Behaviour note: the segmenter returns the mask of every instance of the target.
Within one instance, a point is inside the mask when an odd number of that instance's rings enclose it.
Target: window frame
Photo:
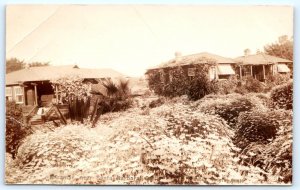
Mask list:
[[[186,72],[188,72],[188,76],[191,77],[197,76],[196,75],[196,68],[192,67],[187,69],[189,70]]]
[[[13,87],[10,86],[5,88],[6,92],[5,90],[5,96],[6,100],[11,101],[13,101]],[[10,90],[10,93],[7,93],[8,90]]]
[[[24,95],[23,90],[21,86],[15,86],[13,87],[14,91],[14,99],[16,103],[20,104],[24,103]],[[22,100],[20,101],[19,102],[19,97],[20,95]]]

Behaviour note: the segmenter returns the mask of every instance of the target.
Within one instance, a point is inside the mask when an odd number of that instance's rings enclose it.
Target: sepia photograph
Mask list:
[[[6,34],[5,117],[5,184],[93,185],[292,185],[293,179],[293,50],[293,7],[285,5],[230,5],[146,4],[102,5],[7,4],[6,9]]]

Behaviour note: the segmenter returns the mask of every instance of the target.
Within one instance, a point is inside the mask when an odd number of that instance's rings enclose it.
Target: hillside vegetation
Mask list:
[[[133,107],[125,111],[111,112],[101,115],[95,129],[88,125],[76,122],[50,130],[39,130],[24,139],[18,149],[15,159],[12,159],[10,153],[6,153],[6,183],[63,184],[254,184],[290,184],[292,180],[292,112],[290,102],[276,98],[278,93],[283,93],[278,89],[287,89],[286,84],[275,88],[271,93],[249,93],[245,95],[238,94],[218,95],[208,95],[197,101],[190,101],[187,96],[176,97],[171,99],[162,97],[137,97],[133,99]],[[292,91],[290,89],[288,98],[292,98]]]

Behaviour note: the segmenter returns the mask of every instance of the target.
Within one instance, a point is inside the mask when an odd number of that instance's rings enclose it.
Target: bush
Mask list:
[[[207,76],[208,75],[197,75],[191,80],[187,88],[188,88],[188,92],[187,94],[189,99],[194,101],[202,98],[206,95],[213,93],[217,91],[216,87],[213,82],[211,82]]]
[[[248,97],[237,94],[232,94],[228,95],[211,95],[206,97],[200,101],[194,104],[194,107],[199,111],[214,115],[218,115],[224,119],[226,122],[227,120],[228,125],[234,128],[237,122],[239,114],[243,112],[250,111],[255,107],[259,106],[260,104],[259,102],[255,102],[253,101]]]
[[[271,90],[271,94],[270,96],[273,103],[273,105],[275,108],[291,110],[293,109],[293,82],[291,81],[287,83],[276,87]]]
[[[196,75],[192,77],[188,77],[187,74],[182,67],[177,67],[172,70],[172,80],[167,82],[166,83],[165,76],[161,77],[160,71],[153,71],[153,73],[149,74],[148,82],[150,89],[154,91],[156,94],[171,98],[185,95],[189,95],[188,96],[190,100],[197,100],[201,98],[210,93],[217,92],[217,87],[214,82],[211,82],[208,77],[208,65],[198,65],[194,67]]]
[[[216,81],[215,86],[216,84],[216,89],[218,94],[227,94],[234,93],[238,85],[238,81],[236,77],[234,76],[230,77],[229,79],[221,80]]]
[[[273,141],[268,144],[259,143],[255,142],[248,145],[242,153],[244,158],[242,162],[247,165],[251,164],[255,166],[262,168],[273,175],[277,177],[276,181],[287,183],[292,183],[292,144],[293,140],[292,129],[292,112],[288,111],[280,110],[281,113],[276,112],[280,119],[278,119],[280,127],[277,131],[276,137]]]
[[[13,102],[6,101],[6,152],[7,152],[11,154],[14,159],[18,149],[18,148],[23,140],[29,132],[28,129],[25,128],[23,124],[22,111],[21,106]]]
[[[92,147],[101,141],[96,141],[97,137],[93,132],[89,130],[85,127],[80,125],[68,125],[62,128],[58,128],[51,132],[45,133],[39,131],[27,137],[24,142],[20,147],[16,158],[16,162],[18,163],[19,167],[38,167],[42,168],[51,167],[64,167],[71,166],[82,158],[87,157],[90,152]]]
[[[165,103],[165,99],[161,98],[157,98],[159,99],[154,100],[149,103],[149,108],[153,108],[163,105]]]
[[[272,102],[270,98],[270,95],[265,93],[248,93],[246,96],[250,98],[251,100],[252,98],[252,102],[256,102],[259,109],[263,109],[264,111],[264,108],[267,109],[269,109],[273,107],[272,104]],[[257,104],[259,104],[264,107],[262,107],[261,107]]]
[[[270,91],[274,86],[281,85],[286,83],[290,80],[290,76],[287,74],[277,74],[275,75],[271,75],[267,76],[266,81],[266,86],[265,91]]]
[[[242,78],[242,88],[244,88],[248,91],[246,92],[263,92],[264,88],[264,87],[263,83],[256,79],[250,76],[249,76]]]
[[[240,147],[243,148],[252,142],[257,142],[265,144],[271,142],[275,137],[277,132],[283,124],[282,122],[286,122],[287,117],[286,113],[281,110],[267,111],[255,110],[250,112],[245,112],[240,115],[238,119],[237,128],[236,134],[234,140],[235,144]]]
[[[150,90],[154,91],[155,94],[162,95],[163,93],[164,87],[161,82],[161,76],[159,72],[158,71],[154,71],[154,72],[148,75],[148,85]]]
[[[215,116],[185,110],[184,112],[171,112],[165,115],[163,120],[167,121],[166,126],[160,125],[155,127],[151,127],[152,131],[147,138],[150,143],[143,149],[141,157],[142,161],[146,168],[147,173],[153,173],[150,179],[156,184],[231,184],[248,183],[247,180],[255,179],[260,184],[264,179],[260,174],[259,168],[251,167],[245,167],[238,164],[239,159],[234,157],[235,153],[238,149],[233,144],[231,140],[233,132],[222,119]],[[248,174],[244,172],[249,171]],[[159,123],[163,123],[161,120]]]

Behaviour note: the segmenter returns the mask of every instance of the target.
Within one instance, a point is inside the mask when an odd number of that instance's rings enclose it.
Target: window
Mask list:
[[[279,73],[286,73],[290,72],[290,69],[286,66],[288,65],[282,64],[278,64],[277,67]]]
[[[210,67],[209,72],[209,76],[210,80],[212,80],[216,79],[216,68],[214,67]]]
[[[12,101],[13,100],[12,95],[12,87],[6,87],[6,94],[5,94],[7,102],[8,101]]]
[[[220,75],[234,75],[235,73],[231,66],[232,65],[226,64],[222,64],[224,65],[218,65],[217,67],[219,76]]]
[[[19,86],[15,86],[14,89],[15,95],[15,99],[16,103],[23,103],[23,89]]]
[[[188,68],[188,76],[195,76],[195,68]]]

